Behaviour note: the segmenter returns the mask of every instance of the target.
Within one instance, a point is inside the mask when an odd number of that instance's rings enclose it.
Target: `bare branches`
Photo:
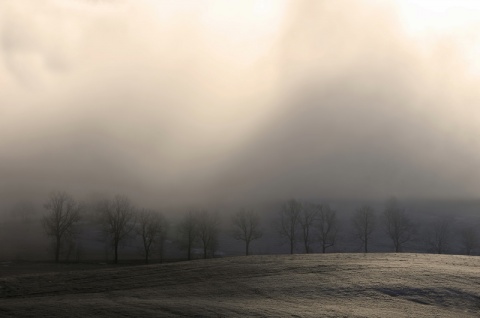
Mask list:
[[[143,253],[145,258],[145,262],[148,263],[152,251],[155,245],[160,245],[160,256],[162,260],[163,256],[163,244],[166,237],[167,225],[166,221],[163,215],[150,210],[143,209],[138,213],[137,218],[137,226],[136,233],[141,237],[143,248]]]
[[[363,205],[362,207],[358,208],[353,216],[352,222],[354,230],[354,234],[362,243],[364,247],[364,252],[368,254],[368,245],[372,234],[375,229],[376,225],[376,217],[374,209],[368,205]]]
[[[473,251],[479,247],[480,246],[480,242],[478,234],[475,230],[474,227],[467,227],[462,231],[461,236],[461,242],[463,246],[464,251],[466,255],[472,255]]]
[[[119,244],[127,238],[135,227],[136,221],[135,209],[134,208],[126,196],[116,195],[113,200],[105,200],[100,205],[99,211],[104,233],[114,249],[114,262],[118,264],[118,250]]]
[[[397,201],[394,199],[392,199],[387,202],[387,205],[384,214],[385,220],[384,218],[386,233],[391,239],[394,245],[395,252],[401,252],[404,244],[409,241],[412,240],[414,232],[414,225],[405,213],[404,209],[399,207]]]
[[[158,214],[158,221],[157,236],[157,240],[155,245],[159,254],[160,263],[161,262],[163,262],[164,258],[165,251],[164,249],[167,238],[169,231],[170,224],[169,223],[165,216],[161,213]]]
[[[70,195],[65,192],[55,192],[50,195],[49,199],[44,206],[48,213],[42,220],[42,224],[47,235],[52,237],[54,240],[54,244],[55,262],[59,262],[61,249],[66,240],[72,240],[75,233],[74,228],[75,224],[80,220],[81,205],[74,200]]]
[[[213,257],[218,244],[218,239],[220,220],[218,213],[213,213],[206,211],[202,211],[198,213],[197,219],[198,223],[198,238],[203,248],[203,256],[205,259],[209,256]]]
[[[425,231],[426,238],[426,242],[431,252],[439,254],[443,254],[447,252],[450,242],[451,231],[451,227],[453,223],[453,217],[444,216],[446,217],[441,217],[429,225],[429,228]]]
[[[311,204],[303,204],[293,199],[284,203],[279,213],[280,217],[277,224],[278,231],[281,237],[287,239],[290,244],[290,253],[293,254],[295,248],[295,244],[298,238],[302,240],[306,253],[312,252],[312,244],[317,241],[320,241],[322,252],[325,253],[327,248],[334,246],[337,234],[337,227],[336,212],[331,209],[329,205]]]
[[[232,221],[233,226],[232,235],[234,239],[244,241],[245,243],[245,249],[246,255],[249,255],[249,251],[250,243],[255,240],[261,238],[263,234],[260,228],[260,219],[257,213],[252,210],[248,210],[242,209],[233,216]]]
[[[198,236],[197,216],[194,212],[190,211],[185,215],[183,219],[178,225],[177,231],[179,236],[180,244],[180,248],[187,251],[187,260],[191,260],[192,255],[192,251],[194,243]]]
[[[293,199],[291,199],[283,204],[279,212],[280,218],[277,228],[280,236],[288,241],[290,245],[290,253],[293,254],[297,237],[298,228],[297,227],[299,220],[302,207],[301,203]]]
[[[337,233],[337,225],[336,212],[330,208],[328,204],[326,205],[317,205],[316,208],[318,210],[317,214],[318,216],[317,227],[319,238],[320,243],[322,248],[322,253],[325,253],[327,248],[334,246],[336,241]]]
[[[313,204],[304,204],[299,217],[299,223],[301,231],[301,236],[305,249],[305,253],[309,253],[312,252],[311,244],[313,243],[314,237],[314,227],[317,221],[318,221],[318,217],[319,207]]]

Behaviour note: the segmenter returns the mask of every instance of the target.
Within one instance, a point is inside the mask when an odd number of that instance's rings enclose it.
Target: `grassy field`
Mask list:
[[[18,275],[14,271],[4,272],[0,279],[0,317],[240,317],[244,316],[303,317],[463,317],[480,316],[480,257],[452,256],[417,254],[316,254],[312,255],[287,255],[236,257],[155,265],[111,267],[100,269],[93,266],[52,268],[49,273],[44,263],[35,274],[35,264],[29,264],[30,273]]]

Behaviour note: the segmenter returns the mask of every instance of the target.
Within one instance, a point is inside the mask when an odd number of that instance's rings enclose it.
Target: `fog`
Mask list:
[[[480,141],[479,80],[452,37],[440,37],[426,47],[404,31],[393,6],[372,1],[293,1],[282,3],[283,9],[272,15],[258,9],[253,1],[235,2],[222,19],[219,1],[183,2],[175,9],[170,1],[149,1],[7,0],[0,2],[0,198],[5,206],[24,199],[44,200],[50,191],[65,190],[82,199],[97,195],[126,194],[138,204],[147,206],[238,205],[286,199],[383,200],[393,195],[403,199],[453,200],[476,199],[480,190]]]

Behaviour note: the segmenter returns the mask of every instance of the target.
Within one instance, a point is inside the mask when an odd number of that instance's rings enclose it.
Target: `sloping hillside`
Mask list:
[[[8,276],[0,279],[0,317],[160,317],[194,316],[201,317],[269,316],[336,317],[352,316],[361,317],[423,317],[480,316],[480,257],[427,255],[421,254],[315,254],[311,255],[286,255],[238,257],[167,264],[54,273],[37,275]]]

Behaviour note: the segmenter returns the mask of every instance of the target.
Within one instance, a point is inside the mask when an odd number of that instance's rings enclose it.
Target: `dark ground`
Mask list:
[[[480,317],[480,257],[454,256],[419,254],[314,254],[310,255],[298,255],[252,256],[137,266],[116,266],[97,264],[64,264],[58,266],[46,263],[34,264],[22,264],[15,270],[3,271],[0,280],[0,317],[239,317],[250,316],[263,317],[272,316],[311,317],[325,316],[332,317]],[[17,274],[31,270],[30,274]]]

